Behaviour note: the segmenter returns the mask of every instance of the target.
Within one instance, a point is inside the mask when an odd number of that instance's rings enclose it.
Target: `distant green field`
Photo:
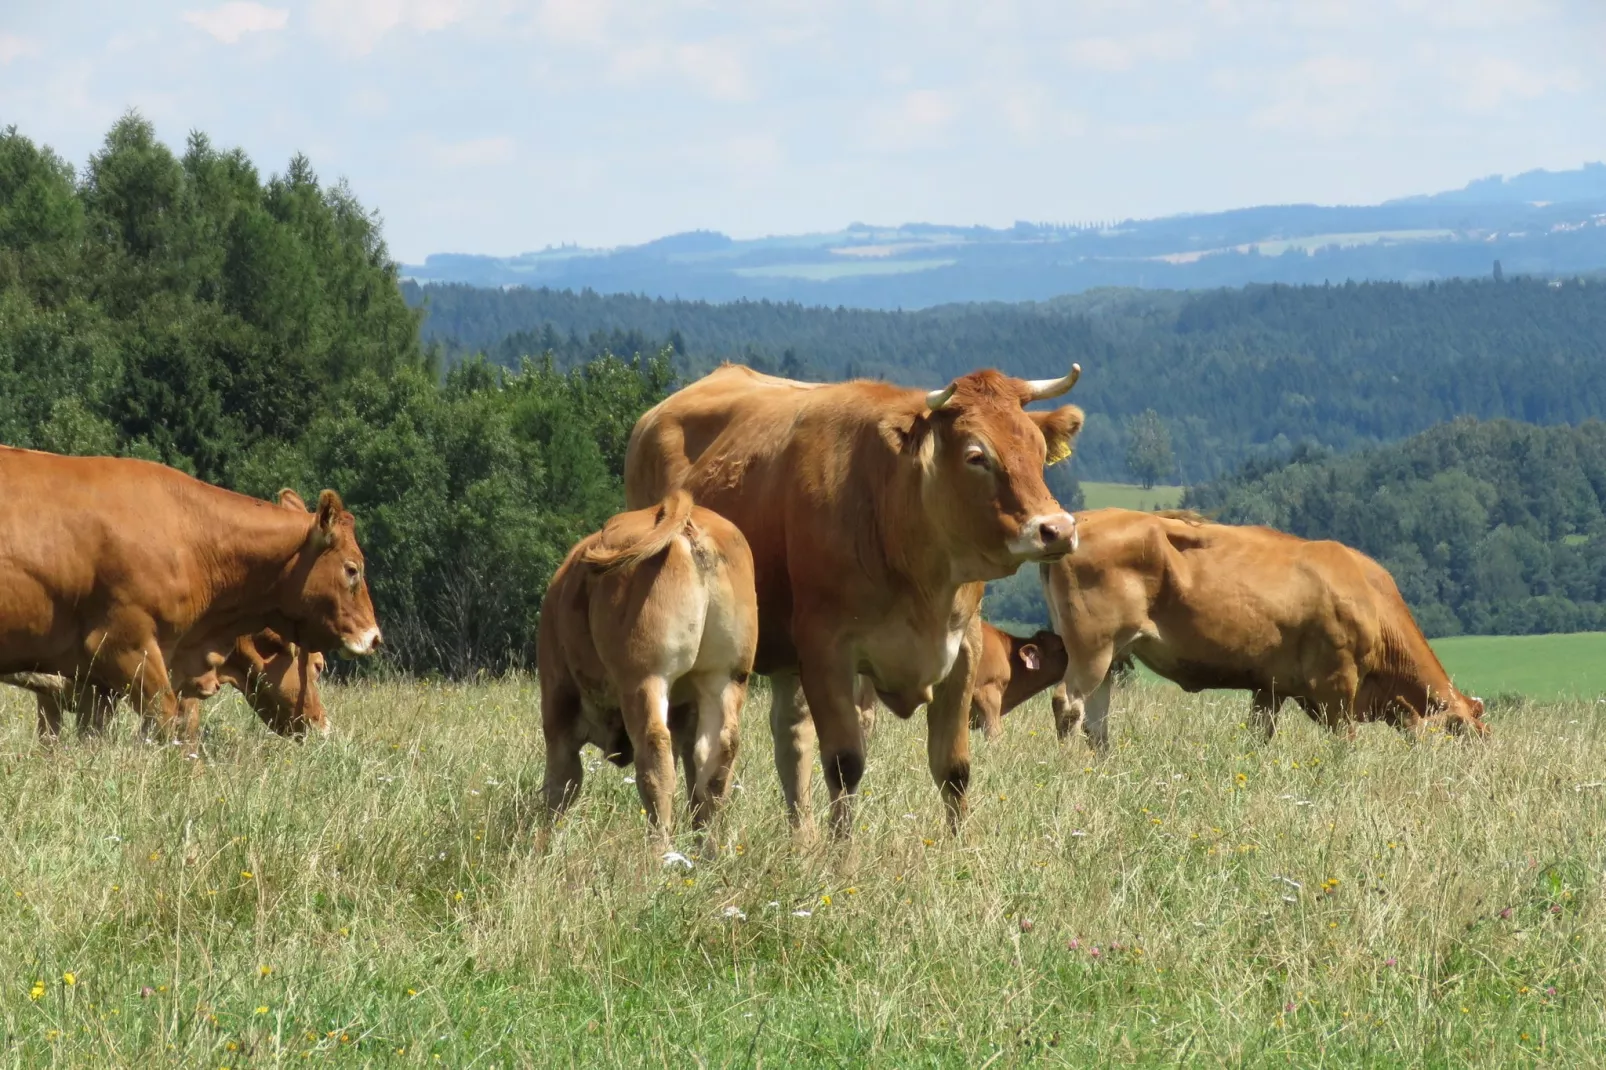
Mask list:
[[[1486,698],[1504,692],[1515,692],[1542,701],[1565,697],[1592,697],[1606,695],[1606,633],[1579,633],[1575,634],[1523,636],[1468,636],[1437,640],[1432,644],[1459,687],[1466,691]]]
[[[1081,482],[1086,508],[1122,508],[1138,510],[1174,509],[1181,501],[1183,488],[1179,486],[1158,485],[1146,490],[1135,484],[1100,482]]]

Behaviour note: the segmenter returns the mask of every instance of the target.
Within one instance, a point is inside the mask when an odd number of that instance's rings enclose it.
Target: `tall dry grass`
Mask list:
[[[1492,744],[1410,743],[1379,727],[1349,745],[1292,716],[1267,747],[1241,728],[1248,699],[1135,684],[1116,697],[1110,755],[1056,743],[1042,699],[1010,716],[1000,743],[975,742],[974,816],[958,838],[949,835],[925,768],[921,724],[881,715],[851,846],[797,842],[784,824],[760,692],[749,702],[736,791],[714,838],[721,851],[686,868],[649,854],[629,773],[592,760],[580,803],[539,853],[534,835],[542,758],[535,685],[526,680],[471,686],[385,684],[332,690],[335,737],[299,747],[269,736],[233,697],[210,708],[203,761],[129,739],[130,717],[108,743],[38,745],[25,695],[0,697],[0,1022],[13,1065],[654,1065],[676,1066],[1128,1064],[1596,1065],[1604,1062],[1602,893],[1606,747],[1594,706],[1555,705],[1494,714]]]

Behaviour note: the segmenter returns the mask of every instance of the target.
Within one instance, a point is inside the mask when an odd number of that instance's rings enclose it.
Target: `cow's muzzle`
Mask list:
[[[380,630],[377,626],[370,629],[357,638],[347,637],[343,639],[343,645],[347,653],[356,656],[363,656],[375,653],[382,644],[382,638]]]
[[[1034,517],[1024,525],[1020,534],[1013,542],[1011,549],[1018,557],[1043,561],[1059,559],[1074,551],[1079,543],[1076,518],[1067,512],[1057,512]]]

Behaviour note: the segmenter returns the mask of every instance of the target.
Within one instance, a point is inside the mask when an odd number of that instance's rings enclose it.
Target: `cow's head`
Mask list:
[[[317,684],[325,663],[324,655],[295,646],[272,631],[265,630],[255,635],[239,638],[222,671],[244,694],[249,704],[268,728],[283,736],[299,739],[314,729],[326,735],[330,727]]]
[[[1011,674],[1005,697],[1005,707],[1012,708],[1041,691],[1061,681],[1068,667],[1068,656],[1063,640],[1053,630],[1040,630],[1029,639],[1012,641]]]
[[[925,435],[919,442],[925,473],[925,504],[961,582],[994,579],[1012,574],[1023,562],[1056,560],[1076,549],[1076,521],[1053,497],[1043,481],[1044,466],[1067,459],[1085,418],[1079,407],[1065,406],[1048,412],[1026,412],[1025,404],[1066,394],[1080,375],[1079,365],[1072,365],[1070,374],[1060,379],[1028,381],[1011,378],[993,370],[980,370],[926,396]]]
[[[1478,738],[1487,737],[1490,731],[1483,719],[1485,705],[1481,698],[1463,695],[1459,690],[1452,689],[1452,697],[1447,706],[1445,713],[1446,728],[1451,733]]]
[[[364,557],[356,539],[354,518],[335,491],[326,489],[320,494],[318,506],[294,571],[283,612],[295,623],[294,640],[311,651],[340,650],[353,656],[374,653],[382,641],[366,580]],[[280,491],[280,505],[306,513],[306,505],[293,490]]]

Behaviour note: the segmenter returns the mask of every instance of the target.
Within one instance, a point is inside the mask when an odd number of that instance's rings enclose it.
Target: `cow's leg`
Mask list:
[[[862,735],[867,741],[874,731],[876,720],[876,710],[877,698],[873,681],[867,676],[861,675],[858,679],[855,699],[858,709]]]
[[[179,699],[179,720],[183,740],[190,749],[199,748],[200,738],[200,720],[202,705],[202,700],[199,696],[189,695]]]
[[[55,691],[37,690],[33,692],[36,699],[36,729],[39,739],[53,741],[59,738],[63,719],[63,707],[61,695]]]
[[[1261,733],[1268,742],[1275,734],[1277,714],[1286,697],[1277,695],[1274,690],[1258,689],[1252,692],[1251,722],[1253,727]]]
[[[114,715],[118,696],[113,690],[100,686],[93,686],[77,696],[76,707],[78,711],[78,732],[81,737],[96,737],[104,735]]]
[[[818,655],[809,659],[800,677],[818,741],[823,775],[830,793],[832,832],[839,837],[845,837],[851,832],[853,803],[864,769],[864,744],[857,706],[854,700],[855,683],[852,671],[843,669],[840,658],[827,655]]]
[[[622,715],[635,752],[636,785],[652,831],[659,841],[667,841],[673,825],[674,764],[673,747],[668,724],[669,712],[669,682],[661,676],[650,676],[622,696]]]
[[[695,743],[693,749],[695,780],[690,792],[693,826],[699,829],[706,827],[723,804],[729,788],[731,771],[739,746],[739,719],[746,692],[746,677],[739,680],[721,674],[699,681]]]
[[[545,750],[543,793],[547,821],[554,820],[566,810],[578,796],[583,778],[583,764],[580,754],[586,738],[581,730],[582,707],[578,691],[555,671],[547,673],[551,678],[542,681],[541,693]]]
[[[165,737],[170,737],[176,725],[178,710],[177,698],[169,683],[165,662],[154,642],[148,642],[139,647],[124,650],[110,657],[108,678],[101,681],[111,688],[125,692],[144,725],[149,726],[153,721],[158,732]]]
[[[1061,742],[1069,741],[1083,715],[1083,705],[1081,701],[1074,702],[1068,697],[1066,686],[1062,683],[1052,691],[1051,704],[1057,736]]]
[[[791,672],[771,676],[772,700],[770,715],[775,763],[791,822],[796,827],[807,823],[810,810],[811,766],[812,758],[809,745],[814,734],[810,711],[801,691],[799,676]]]
[[[1084,701],[1082,724],[1085,735],[1095,749],[1102,752],[1108,747],[1108,733],[1107,718],[1111,699],[1112,683],[1112,676],[1106,672],[1105,677],[1092,691]]]
[[[1115,653],[1113,641],[1090,643],[1084,648],[1092,652],[1080,661],[1073,655],[1063,680],[1063,690],[1065,697],[1064,715],[1056,705],[1057,728],[1061,730],[1062,738],[1069,732],[1075,720],[1069,715],[1080,710],[1083,731],[1090,743],[1100,751],[1107,746],[1107,719],[1112,681],[1111,666]]]
[[[927,729],[928,765],[944,802],[951,829],[957,831],[968,811],[968,789],[971,771],[968,723],[972,693],[980,653],[981,635],[978,616],[969,628],[948,674],[936,687],[927,712]]]
[[[988,685],[976,690],[973,696],[970,712],[970,725],[972,729],[980,728],[989,741],[998,739],[1002,733],[1002,711],[1003,695],[1002,688],[996,685]]]

